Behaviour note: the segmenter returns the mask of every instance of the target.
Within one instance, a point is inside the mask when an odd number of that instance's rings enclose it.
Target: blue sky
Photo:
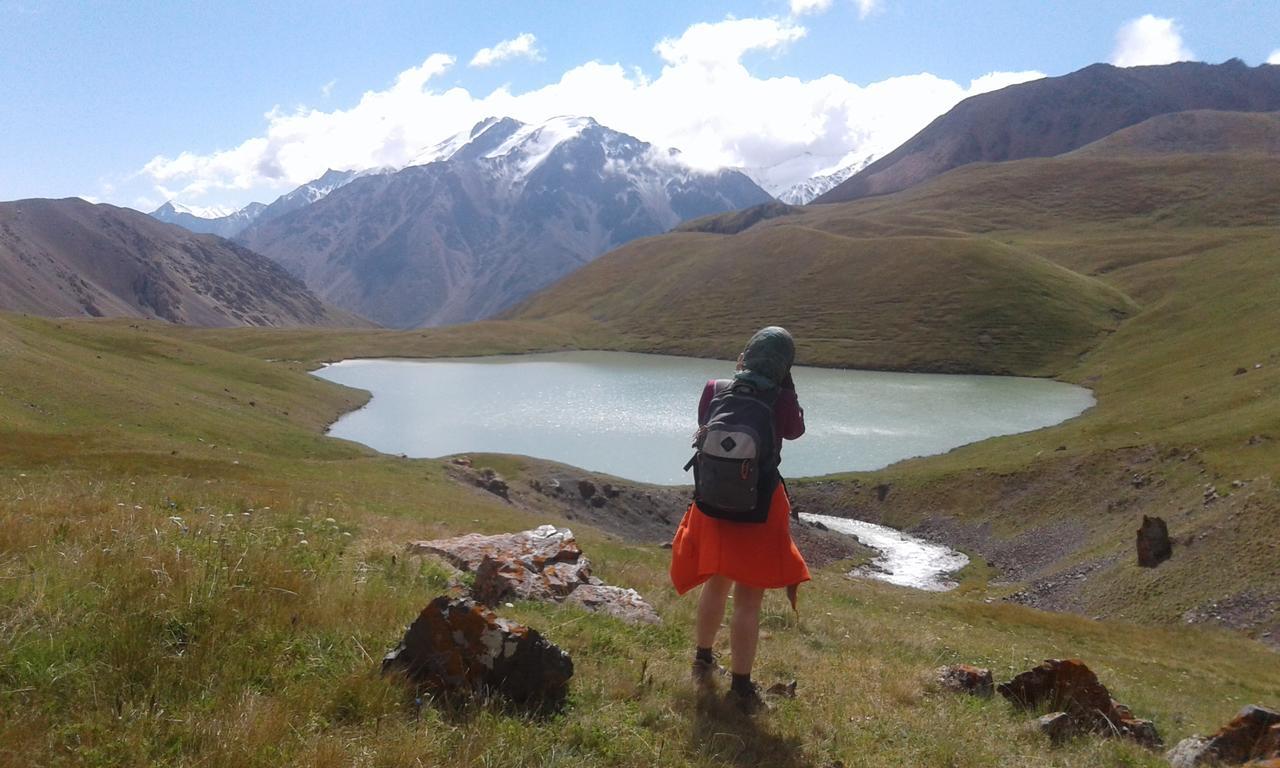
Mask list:
[[[694,163],[769,166],[806,151],[816,157],[810,171],[848,156],[882,152],[967,95],[1042,74],[1060,75],[1098,61],[1146,63],[1185,58],[1216,62],[1237,56],[1254,65],[1280,54],[1280,1],[1019,3],[1013,0],[762,0],[758,2],[511,3],[197,2],[57,2],[0,0],[0,198],[80,196],[137,207],[154,206],[170,195],[192,204],[231,205],[271,199],[326,168],[406,163],[415,148],[466,127],[489,111],[504,109],[527,121],[563,111],[592,114],[643,139],[683,149]],[[533,41],[487,66],[470,66],[477,52],[504,41]]]

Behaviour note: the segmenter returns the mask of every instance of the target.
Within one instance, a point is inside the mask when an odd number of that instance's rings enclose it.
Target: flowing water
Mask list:
[[[871,565],[854,569],[850,575],[931,591],[946,591],[955,587],[957,583],[945,578],[970,563],[966,555],[939,544],[928,542],[888,527],[858,520],[825,515],[801,513],[800,518],[812,522],[818,522],[835,531],[855,536],[861,543],[881,552]]]

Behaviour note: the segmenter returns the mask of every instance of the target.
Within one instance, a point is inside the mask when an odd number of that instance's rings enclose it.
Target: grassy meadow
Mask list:
[[[685,232],[637,243],[602,259],[505,320],[429,332],[201,330],[145,322],[48,320],[0,314],[0,766],[403,766],[408,765],[1159,766],[1163,758],[1124,742],[1082,736],[1055,749],[1006,703],[942,695],[929,680],[936,665],[962,661],[991,667],[1000,681],[1049,657],[1083,657],[1117,698],[1156,723],[1166,742],[1216,729],[1246,703],[1280,705],[1280,669],[1275,652],[1221,621],[1187,623],[1182,616],[1224,596],[1276,594],[1280,503],[1272,472],[1280,459],[1280,305],[1273,186],[1254,184],[1242,166],[1193,159],[1174,165],[1175,192],[1140,194],[1160,167],[1084,158],[962,169],[916,191],[769,219],[735,236]],[[642,591],[664,618],[663,626],[636,628],[568,607],[521,603],[500,613],[529,623],[572,654],[576,670],[566,711],[542,720],[485,701],[454,709],[417,701],[377,673],[379,658],[450,578],[438,564],[403,555],[406,540],[563,522],[550,510],[522,509],[448,479],[441,461],[399,459],[321,436],[326,425],[366,397],[307,375],[319,361],[355,356],[433,356],[589,347],[730,356],[762,317],[794,327],[805,363],[1051,375],[1094,388],[1099,405],[1072,422],[822,484],[848,509],[904,526],[935,517],[999,543],[1056,536],[1071,545],[1016,583],[998,583],[980,561],[957,593],[931,594],[844,578],[838,566],[817,572],[794,616],[780,594],[767,598],[758,677],[764,684],[797,678],[799,695],[758,720],[744,720],[699,697],[688,680],[694,598],[676,598],[666,579],[667,551],[572,525],[602,579]],[[690,291],[732,261],[772,276],[758,317],[737,317],[723,304],[723,329],[698,334]],[[1082,615],[1045,612],[997,600],[1037,578],[1092,568],[1064,605]],[[1180,546],[1158,570],[1132,566],[1132,533],[1142,512],[1166,516]],[[1104,174],[1110,202],[1072,217],[1091,186],[1081,173]],[[514,457],[476,458],[521,484],[533,463]],[[1240,628],[1252,633],[1277,620],[1264,601]],[[624,279],[624,258],[639,258],[646,280]],[[729,280],[716,301],[731,302],[750,285]],[[783,264],[803,244],[804,269]],[[893,488],[883,502],[868,489],[884,482]]]

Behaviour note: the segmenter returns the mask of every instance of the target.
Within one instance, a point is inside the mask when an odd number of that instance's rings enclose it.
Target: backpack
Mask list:
[[[709,406],[705,425],[700,426],[693,445],[696,452],[684,469],[694,469],[695,500],[700,510],[709,516],[734,522],[761,523],[767,520],[772,494],[778,480],[775,438],[774,406],[779,392],[775,389],[761,391],[745,383],[718,379]]]

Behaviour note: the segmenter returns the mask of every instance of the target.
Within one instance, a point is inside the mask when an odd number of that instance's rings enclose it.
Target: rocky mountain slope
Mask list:
[[[280,262],[326,299],[389,326],[408,327],[454,323],[492,316],[619,244],[665,231],[687,219],[771,201],[770,196],[735,170],[706,173],[687,169],[675,155],[584,118],[559,118],[540,125],[527,125],[511,119],[488,119],[471,130],[425,151],[414,165],[397,172],[357,179],[303,209],[259,224],[242,235],[243,244]]]
[[[0,204],[0,309],[52,316],[135,317],[211,326],[365,325],[365,321],[325,305],[300,282],[266,258],[216,236],[195,234],[129,209],[91,204],[76,198],[61,200],[30,199]]]
[[[820,203],[834,203],[903,190],[956,167],[975,162],[992,162],[1063,154],[1155,115],[1201,109],[1255,112],[1280,111],[1280,66],[1266,65],[1251,68],[1236,59],[1219,65],[1189,62],[1158,66],[1122,68],[1098,63],[1070,74],[1021,84],[966,99],[895,150],[815,200]]]

